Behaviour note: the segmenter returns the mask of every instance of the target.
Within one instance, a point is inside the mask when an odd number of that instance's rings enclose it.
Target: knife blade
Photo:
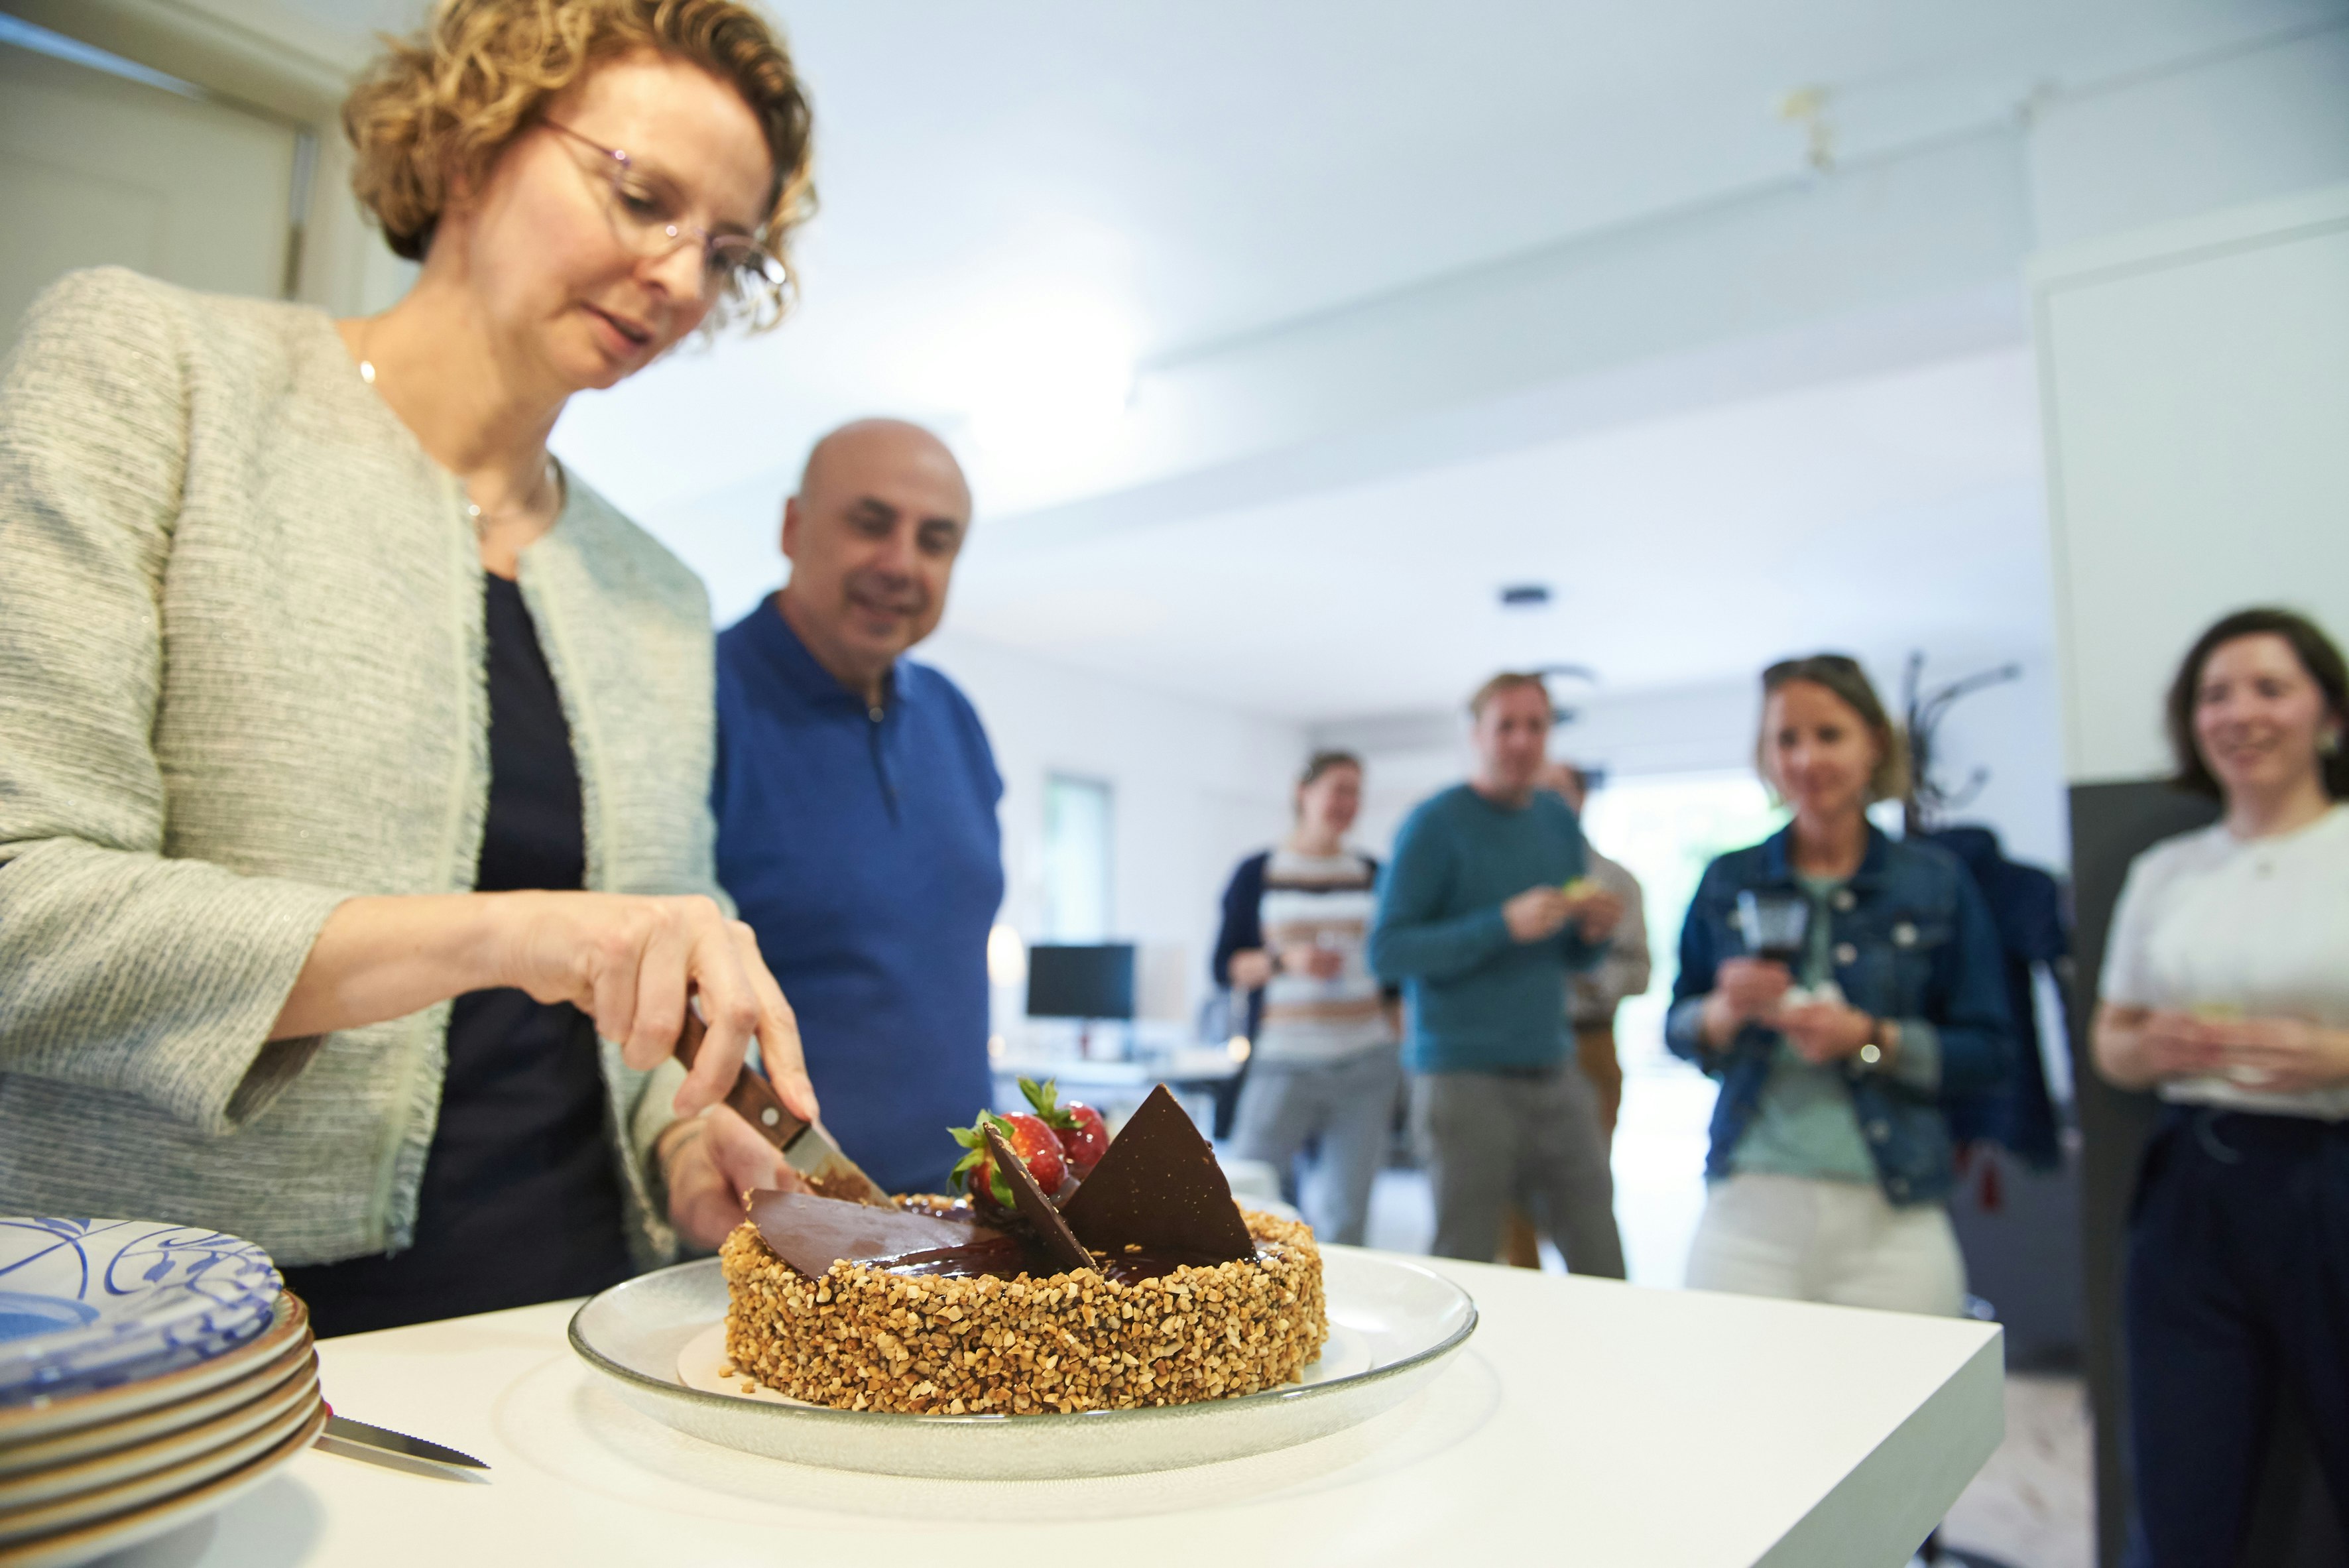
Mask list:
[[[745,1062],[724,1101],[781,1152],[787,1164],[802,1175],[820,1196],[895,1208],[885,1191],[843,1153],[823,1130],[800,1119],[785,1106],[762,1074]],[[676,1051],[677,1057],[690,1069],[707,1034],[697,995],[688,1007]]]
[[[330,1404],[326,1406],[328,1416],[322,1435],[412,1459],[457,1468],[485,1470],[491,1468],[482,1460],[449,1447],[335,1414]]]

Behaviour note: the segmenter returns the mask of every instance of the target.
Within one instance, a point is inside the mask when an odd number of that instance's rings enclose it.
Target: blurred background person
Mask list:
[[[1591,848],[1585,838],[1586,877],[1621,903],[1623,913],[1607,935],[1607,951],[1595,965],[1568,974],[1566,1008],[1575,1044],[1577,1063],[1593,1086],[1602,1147],[1610,1150],[1622,1097],[1623,1076],[1615,1034],[1615,1014],[1625,997],[1645,994],[1651,981],[1652,965],[1640,884],[1628,869]],[[1522,1198],[1510,1208],[1505,1228],[1503,1260],[1520,1267],[1539,1268],[1538,1237]],[[1538,786],[1563,798],[1580,822],[1588,793],[1588,775],[1573,763],[1559,761],[1546,765]]]
[[[1251,1047],[1231,1140],[1235,1156],[1271,1163],[1288,1190],[1299,1157],[1312,1145],[1308,1171],[1294,1183],[1301,1211],[1321,1240],[1361,1244],[1373,1182],[1387,1150],[1401,1086],[1396,1007],[1365,959],[1379,864],[1343,843],[1360,809],[1363,773],[1359,758],[1344,751],[1323,751],[1311,757],[1295,789],[1295,827],[1281,845],[1241,861],[1226,890],[1212,966],[1216,983],[1249,994]]]
[[[1568,1013],[1576,1041],[1578,1063],[1594,1086],[1601,1133],[1610,1143],[1619,1113],[1624,1081],[1614,1029],[1617,1010],[1626,998],[1645,994],[1651,982],[1652,967],[1641,885],[1627,868],[1590,847],[1586,838],[1586,877],[1619,902],[1623,913],[1606,935],[1607,950],[1595,965],[1570,973],[1568,989]],[[1546,770],[1541,784],[1564,799],[1580,821],[1589,792],[1585,773],[1572,763],[1555,763]]]
[[[866,418],[838,428],[815,443],[784,512],[781,546],[792,567],[787,583],[718,638],[719,755],[713,787],[719,874],[792,996],[829,1129],[846,1153],[891,1191],[943,1191],[960,1150],[946,1130],[972,1124],[991,1100],[986,940],[1005,891],[997,808],[1003,788],[985,731],[971,703],[946,674],[904,656],[937,627],[972,513],[971,495],[959,465],[936,436],[905,421]]]
[[[1889,839],[1867,820],[1868,804],[1901,795],[1904,760],[1899,736],[1857,661],[1825,653],[1766,669],[1756,762],[1767,785],[1795,810],[1789,826],[1762,843],[1718,857],[1707,869],[1686,916],[1666,1043],[1722,1083],[1711,1127],[1707,1199],[1687,1264],[1690,1287],[1951,1315],[1963,1309],[1965,1268],[1943,1202],[1955,1181],[1945,1099],[2002,1082],[2011,1052],[1999,946],[1980,895],[1954,857],[1938,848]]]
[[[2309,619],[2280,609],[2251,609],[2225,616],[2199,637],[2173,679],[2165,714],[2179,787],[2221,802],[2221,821],[2152,846],[2132,862],[2112,923],[2092,1040],[2099,1071],[2118,1087],[2154,1089],[2167,1104],[2159,1131],[2145,1154],[2130,1221],[2124,1305],[2137,1522],[2128,1561],[2144,1565],[2232,1564],[2245,1537],[2279,1396],[2298,1403],[2338,1509],[2349,1517],[2349,813],[2348,676],[2337,646]]]
[[[573,394],[614,386],[708,323],[779,318],[790,280],[776,250],[808,211],[809,111],[789,58],[756,13],[737,5],[446,4],[423,35],[384,54],[345,106],[357,195],[419,276],[382,315],[338,322],[302,306],[195,294],[115,269],[67,276],[35,306],[0,383],[0,549],[10,583],[0,650],[0,1192],[29,1213],[129,1214],[220,1227],[267,1247],[326,1336],[596,1291],[739,1223],[742,1189],[790,1180],[769,1144],[719,1102],[754,1030],[784,1100],[814,1115],[789,1009],[748,933],[710,896],[709,603],[693,573],[548,456],[546,438]],[[689,1080],[669,1057],[696,989],[710,1031]]]
[[[1562,1003],[1567,973],[1596,964],[1623,910],[1612,894],[1585,884],[1586,851],[1573,810],[1555,793],[1537,788],[1556,713],[1539,676],[1504,672],[1483,685],[1469,703],[1477,766],[1472,779],[1421,803],[1402,825],[1381,886],[1369,954],[1375,972],[1403,985],[1409,1007],[1413,1128],[1434,1189],[1436,1254],[1487,1263],[1497,1254],[1506,1205],[1520,1191],[1573,1272],[1622,1278],[1625,1265],[1612,1207],[1612,1182],[1590,1083],[1574,1062]]]

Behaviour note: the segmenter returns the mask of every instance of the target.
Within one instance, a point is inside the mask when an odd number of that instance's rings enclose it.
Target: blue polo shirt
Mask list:
[[[818,664],[769,598],[717,639],[718,758],[713,784],[717,871],[794,1010],[825,1124],[849,1156],[889,1191],[939,1191],[960,1153],[946,1129],[971,1124],[991,1098],[986,938],[1004,894],[997,806],[1003,789],[983,727],[967,697],[941,672],[903,658],[895,665],[883,708],[874,711]]]

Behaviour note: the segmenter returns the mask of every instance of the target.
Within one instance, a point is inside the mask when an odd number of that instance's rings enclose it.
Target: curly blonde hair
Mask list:
[[[343,124],[355,153],[353,185],[358,200],[378,221],[394,253],[421,261],[453,188],[482,180],[510,142],[540,121],[549,102],[605,62],[650,50],[698,66],[734,87],[762,127],[776,174],[757,238],[782,264],[782,278],[758,297],[726,299],[711,320],[748,315],[755,331],[779,323],[796,289],[788,240],[813,212],[811,109],[786,47],[757,13],[734,0],[440,0],[429,23],[411,39],[392,39],[343,105]]]

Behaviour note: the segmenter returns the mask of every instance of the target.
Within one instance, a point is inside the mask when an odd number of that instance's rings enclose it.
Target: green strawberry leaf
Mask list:
[[[1019,1080],[1020,1088],[1039,1118],[1048,1125],[1064,1130],[1075,1130],[1078,1125],[1072,1114],[1057,1104],[1057,1079],[1048,1079],[1040,1086],[1034,1080],[1024,1078]]]

